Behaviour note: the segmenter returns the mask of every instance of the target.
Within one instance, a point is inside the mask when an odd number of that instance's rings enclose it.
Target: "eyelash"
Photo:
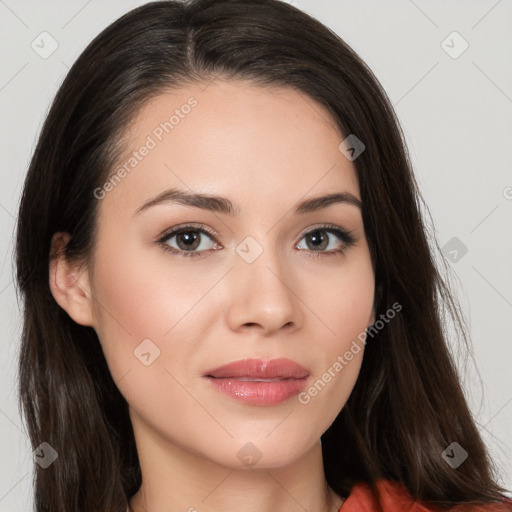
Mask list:
[[[214,249],[199,251],[187,251],[179,250],[169,246],[166,242],[173,236],[188,232],[198,232],[209,236],[216,243],[216,233],[201,224],[196,226],[191,225],[187,225],[171,229],[167,231],[157,240],[157,244],[161,247],[163,251],[183,257],[194,257],[199,258],[207,256],[208,253],[219,249]],[[318,232],[326,232],[336,236],[344,243],[343,248],[329,251],[318,251],[306,250],[309,256],[313,257],[330,256],[334,256],[342,254],[347,249],[357,242],[357,239],[352,232],[342,229],[335,225],[327,224],[318,226],[303,234],[301,239],[308,235]],[[304,249],[299,250],[304,251]]]

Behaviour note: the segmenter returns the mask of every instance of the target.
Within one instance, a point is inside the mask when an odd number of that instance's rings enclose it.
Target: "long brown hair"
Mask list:
[[[44,124],[28,170],[19,211],[16,248],[17,284],[24,301],[24,318],[19,367],[20,405],[34,449],[46,441],[60,457],[46,470],[35,464],[34,496],[36,512],[125,511],[129,500],[141,485],[141,472],[126,401],[113,381],[95,331],[74,322],[52,297],[48,276],[51,235],[62,230],[72,235],[64,253],[69,260],[88,260],[93,248],[98,204],[93,191],[104,183],[120,152],[123,130],[147,100],[165,89],[221,78],[247,80],[256,85],[292,87],[326,107],[344,137],[354,133],[366,149],[355,161],[363,205],[363,218],[376,278],[376,319],[398,301],[403,310],[367,343],[359,378],[347,403],[321,439],[326,481],[340,496],[347,496],[356,481],[373,483],[382,477],[403,483],[414,497],[447,506],[472,502],[492,502],[502,499],[506,491],[496,484],[493,466],[466,402],[453,359],[447,347],[446,311],[450,314],[462,340],[467,344],[466,326],[448,284],[435,267],[433,253],[440,248],[429,234],[421,209],[428,211],[415,182],[402,132],[387,95],[369,68],[345,42],[314,18],[279,0],[197,0],[153,2],[132,10],[101,32],[78,58],[59,89]],[[440,455],[454,441],[471,455],[455,470]]]

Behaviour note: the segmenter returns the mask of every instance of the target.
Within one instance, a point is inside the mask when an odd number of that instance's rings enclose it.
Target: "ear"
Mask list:
[[[92,305],[93,301],[90,289],[89,276],[86,266],[82,264],[69,262],[65,256],[64,250],[71,236],[68,233],[59,232],[54,234],[51,241],[49,271],[49,283],[52,294],[56,301],[68,314],[75,322],[82,325],[94,327],[94,321]]]

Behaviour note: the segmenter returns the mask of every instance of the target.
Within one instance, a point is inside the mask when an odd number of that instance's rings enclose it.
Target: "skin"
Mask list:
[[[129,405],[143,477],[142,487],[130,502],[136,512],[170,510],[286,512],[338,510],[344,500],[327,487],[323,470],[320,438],[347,401],[357,378],[364,353],[363,349],[306,405],[293,397],[279,404],[265,407],[245,404],[213,389],[203,377],[204,371],[238,359],[287,357],[309,369],[312,384],[347,351],[358,335],[374,322],[374,276],[360,208],[343,202],[303,215],[291,214],[292,206],[305,199],[338,191],[349,192],[361,199],[355,167],[337,148],[343,138],[326,112],[312,100],[288,88],[261,88],[248,83],[217,80],[206,87],[202,84],[191,85],[156,96],[144,106],[127,131],[125,161],[170,114],[193,96],[199,102],[118,185],[99,201],[98,235],[93,256],[81,266],[53,257],[50,267],[50,284],[54,297],[76,322],[95,328],[113,377]],[[171,187],[228,197],[241,211],[235,217],[174,203],[160,204],[135,215],[140,205]],[[200,250],[207,250],[206,257],[185,257],[166,252],[155,242],[166,229],[186,223],[203,224],[217,233],[215,241],[202,234]],[[324,255],[345,245],[336,235],[324,233],[330,244],[318,258],[307,234],[323,224],[333,224],[353,233],[358,240],[342,253]],[[247,263],[235,250],[247,236],[253,237],[264,251],[253,263]],[[160,355],[147,367],[133,353],[146,338],[160,349]],[[248,467],[236,455],[249,442],[262,454],[257,463]],[[60,247],[69,239],[65,233],[53,236],[54,249]],[[166,243],[181,248],[176,235]]]

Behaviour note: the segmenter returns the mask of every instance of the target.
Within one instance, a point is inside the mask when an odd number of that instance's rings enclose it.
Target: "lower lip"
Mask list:
[[[275,405],[282,402],[299,393],[304,388],[307,378],[295,379],[290,378],[285,380],[271,382],[255,381],[245,381],[234,378],[219,378],[207,377],[211,384],[218,390],[238,400],[252,405],[267,406]]]

